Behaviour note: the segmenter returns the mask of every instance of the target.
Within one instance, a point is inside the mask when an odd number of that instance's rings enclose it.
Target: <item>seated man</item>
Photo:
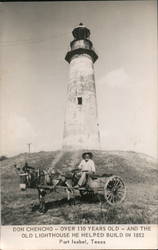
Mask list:
[[[88,176],[89,178],[89,176],[94,174],[96,171],[94,161],[92,160],[93,154],[90,152],[86,152],[82,154],[82,157],[83,159],[77,168],[81,170],[81,176],[78,182],[78,183],[79,184],[74,187],[77,188],[83,186],[86,182]]]

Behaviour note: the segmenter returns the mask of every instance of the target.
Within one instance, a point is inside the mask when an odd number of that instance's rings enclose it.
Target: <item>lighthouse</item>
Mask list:
[[[94,50],[92,41],[90,39],[90,30],[81,23],[72,31],[73,37],[73,41],[70,42],[70,50],[66,53],[65,59],[69,64],[69,80],[67,88],[67,96],[65,110],[64,130],[63,139],[63,149],[68,151],[72,150],[85,149],[83,150],[99,149],[100,143],[99,128],[97,110],[97,103],[95,81],[94,68],[94,64],[98,58],[98,56]]]

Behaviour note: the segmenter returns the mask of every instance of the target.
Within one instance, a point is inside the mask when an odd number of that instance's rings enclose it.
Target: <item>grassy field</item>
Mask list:
[[[26,159],[32,166],[46,169],[51,166],[62,170],[63,171],[68,171],[77,166],[81,159],[81,151],[64,153],[59,151],[53,152],[42,152],[29,154],[21,154],[1,162],[1,189],[2,217],[2,225],[16,225],[65,224],[128,224],[157,223],[158,193],[157,187],[158,177],[157,163],[155,159],[143,154],[133,152],[113,151],[93,151],[98,174],[107,173],[111,173],[122,177],[127,187],[127,193],[125,201],[121,204],[117,206],[111,207],[105,202],[101,202],[95,197],[92,199],[84,199],[80,197],[78,191],[76,191],[75,198],[75,204],[71,204],[67,202],[66,195],[63,191],[56,193],[52,193],[47,196],[46,201],[47,212],[44,214],[40,214],[38,210],[38,203],[37,190],[29,189],[24,192],[19,190],[19,179],[15,172],[14,164],[23,164]]]

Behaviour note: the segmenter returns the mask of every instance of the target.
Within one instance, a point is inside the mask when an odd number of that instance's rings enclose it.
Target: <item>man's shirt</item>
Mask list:
[[[96,172],[95,165],[93,161],[94,160],[89,159],[87,162],[84,160],[82,160],[78,167],[80,170],[81,168],[81,172],[82,171],[94,172],[95,173]]]

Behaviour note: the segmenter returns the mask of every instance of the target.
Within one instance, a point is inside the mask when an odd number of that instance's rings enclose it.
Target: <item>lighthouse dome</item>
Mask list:
[[[73,29],[72,33],[75,39],[80,40],[88,38],[90,35],[90,30],[86,27],[82,24],[84,23],[80,23],[78,27],[77,25],[77,27]]]

